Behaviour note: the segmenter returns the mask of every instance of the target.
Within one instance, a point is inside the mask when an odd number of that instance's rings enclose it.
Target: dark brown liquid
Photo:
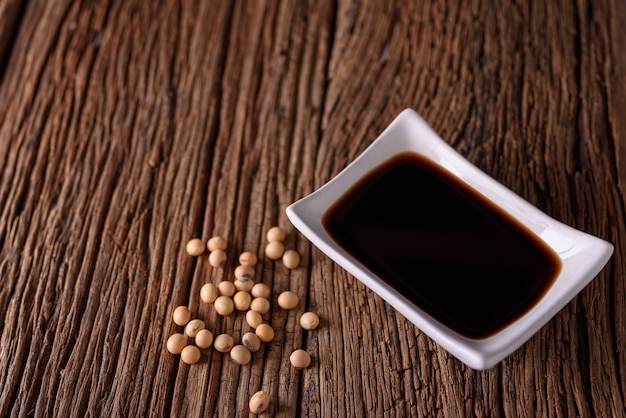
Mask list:
[[[373,273],[440,322],[462,335],[476,339],[488,337],[523,315],[547,292],[561,268],[560,259],[541,239],[488,200],[442,168],[417,154],[407,153],[394,158],[373,171],[350,190],[324,215],[323,225],[333,239]]]

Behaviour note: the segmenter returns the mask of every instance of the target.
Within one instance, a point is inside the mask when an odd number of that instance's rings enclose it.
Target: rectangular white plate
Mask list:
[[[552,218],[483,172],[464,158],[442,140],[415,111],[408,109],[401,113],[365,151],[339,174],[319,189],[288,207],[287,214],[290,220],[313,244],[384,299],[418,327],[452,354],[472,368],[483,369],[491,368],[519,347],[542,327],[595,277],[608,261],[613,252],[612,244],[568,226]],[[396,155],[408,151],[418,153],[440,165],[508,213],[536,234],[561,257],[562,269],[549,291],[524,315],[499,332],[484,339],[471,339],[457,333],[433,318],[366,268],[359,260],[354,258],[329,236],[322,223],[322,218],[328,209],[362,178],[377,167]]]

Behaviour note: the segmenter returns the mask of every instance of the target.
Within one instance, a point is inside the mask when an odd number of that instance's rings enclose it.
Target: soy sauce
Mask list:
[[[490,201],[437,164],[415,153],[404,153],[393,158],[371,172],[350,190],[324,214],[323,225],[332,238],[373,273],[413,303],[446,326],[460,334],[473,339],[485,338],[501,330],[532,308],[550,288],[561,268],[560,259],[539,237]]]

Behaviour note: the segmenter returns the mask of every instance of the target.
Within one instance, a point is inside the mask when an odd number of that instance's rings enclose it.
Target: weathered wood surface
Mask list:
[[[626,186],[626,7],[621,0],[530,2],[429,1],[425,2],[325,1],[48,1],[32,0],[24,10],[0,87],[0,415],[115,416],[246,416],[249,395],[262,388],[271,394],[270,414],[280,416],[618,416],[626,415],[626,316],[624,190]],[[450,144],[485,171],[560,220],[614,242],[617,251],[606,269],[572,302],[524,346],[495,368],[480,373],[463,366],[365,287],[324,256],[293,229],[284,215],[285,206],[324,183],[361,152],[403,108],[414,107]],[[286,312],[275,306],[266,318],[277,330],[276,339],[254,355],[250,366],[240,367],[209,349],[199,365],[187,366],[165,351],[165,340],[176,328],[169,319],[173,307],[186,303],[216,331],[239,335],[247,330],[241,313],[221,320],[198,299],[200,286],[226,274],[184,254],[183,245],[190,237],[220,234],[229,239],[229,270],[242,249],[262,253],[265,230],[277,223],[289,232],[287,244],[303,254],[303,266],[289,274],[280,263],[261,262],[256,274],[276,292],[290,287],[303,301],[297,311]],[[295,321],[304,308],[319,312],[323,323],[316,332],[302,332]],[[289,367],[288,354],[302,346],[314,357],[312,368],[300,372]],[[0,11],[13,1],[0,1]]]
[[[25,5],[26,1],[22,0],[4,0],[0,2],[0,74],[4,66],[14,40],[15,34],[20,22],[21,14]]]

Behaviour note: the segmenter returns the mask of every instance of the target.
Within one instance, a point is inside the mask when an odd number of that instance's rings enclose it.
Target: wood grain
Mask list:
[[[620,0],[557,2],[365,1],[84,1],[29,2],[12,45],[6,46],[8,27],[0,25],[0,59],[11,51],[0,86],[0,343],[0,416],[248,416],[248,398],[259,389],[269,393],[271,416],[583,416],[621,416],[626,414],[626,293],[624,263],[626,162],[626,59],[620,50],[626,42],[626,6]],[[599,276],[526,344],[490,371],[468,369],[297,233],[283,213],[287,205],[325,183],[362,151],[403,108],[415,108],[447,142],[482,169],[554,217],[616,244],[615,256]],[[261,255],[255,278],[273,288],[272,309],[264,318],[277,330],[275,340],[262,346],[249,366],[240,367],[215,350],[205,350],[199,365],[186,366],[165,350],[165,339],[178,328],[170,321],[173,308],[184,303],[216,333],[231,333],[237,341],[249,328],[242,313],[222,318],[198,298],[202,284],[231,278],[237,255],[246,249]],[[288,233],[285,245],[301,252],[303,266],[292,271],[263,257],[266,230],[280,224]],[[211,268],[206,257],[192,258],[183,252],[187,239],[209,237],[219,234],[229,239],[225,269]],[[288,355],[301,346],[313,356],[313,366],[301,372],[290,367]],[[295,311],[283,311],[274,300],[286,288],[295,291],[302,301]],[[304,310],[316,311],[323,321],[317,331],[303,331],[296,322]],[[0,23],[7,13],[9,2],[0,2]]]
[[[21,15],[26,4],[26,1],[20,0],[2,0],[0,3],[0,78],[11,51],[17,29],[21,21]]]

